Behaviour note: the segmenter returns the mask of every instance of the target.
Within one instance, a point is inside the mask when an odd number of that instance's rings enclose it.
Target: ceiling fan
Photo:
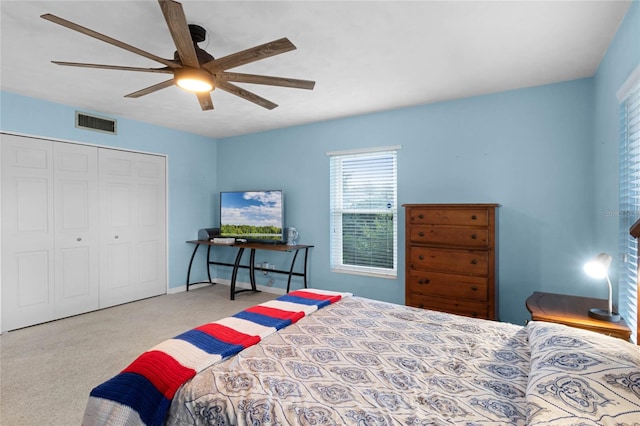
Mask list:
[[[110,37],[51,14],[43,14],[42,18],[150,59],[165,65],[161,68],[146,68],[57,61],[51,61],[57,65],[144,72],[173,74],[171,79],[126,95],[124,97],[137,98],[167,88],[175,84],[196,94],[202,110],[210,110],[214,109],[210,92],[217,88],[252,102],[270,110],[278,105],[236,85],[231,82],[269,85],[312,90],[316,82],[305,80],[231,72],[226,70],[297,49],[286,37],[216,59],[196,44],[205,40],[206,30],[198,25],[188,25],[181,3],[171,0],[158,0],[176,48],[173,60],[165,59]]]

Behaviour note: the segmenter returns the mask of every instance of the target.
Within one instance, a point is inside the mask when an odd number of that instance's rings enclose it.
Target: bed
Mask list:
[[[311,289],[294,292],[194,330],[214,336],[217,343],[194,353],[190,345],[208,346],[192,336],[165,341],[144,354],[114,378],[92,390],[83,420],[85,426],[105,424],[230,425],[551,425],[640,425],[640,349],[622,340],[556,324],[532,321],[525,326],[481,320],[387,303],[342,293]],[[162,354],[161,359],[148,354]]]

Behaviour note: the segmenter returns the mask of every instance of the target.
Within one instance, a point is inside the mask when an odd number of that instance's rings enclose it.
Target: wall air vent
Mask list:
[[[112,134],[116,134],[117,126],[116,120],[96,116],[76,111],[76,122],[75,124],[77,128],[92,130]]]

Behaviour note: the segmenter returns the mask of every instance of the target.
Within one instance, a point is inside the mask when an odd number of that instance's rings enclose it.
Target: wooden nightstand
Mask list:
[[[543,321],[563,324],[574,327],[584,329],[619,338],[630,341],[631,332],[623,318],[618,323],[598,320],[588,317],[588,309],[595,308],[607,309],[607,300],[542,292],[534,292],[526,301],[526,306],[531,314],[531,319],[535,321]]]

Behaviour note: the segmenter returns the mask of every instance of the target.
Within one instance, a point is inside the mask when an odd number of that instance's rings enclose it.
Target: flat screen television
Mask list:
[[[229,191],[220,193],[220,233],[222,237],[232,237],[252,241],[281,242],[285,241],[284,230],[284,213],[283,190],[262,190],[260,191]]]

